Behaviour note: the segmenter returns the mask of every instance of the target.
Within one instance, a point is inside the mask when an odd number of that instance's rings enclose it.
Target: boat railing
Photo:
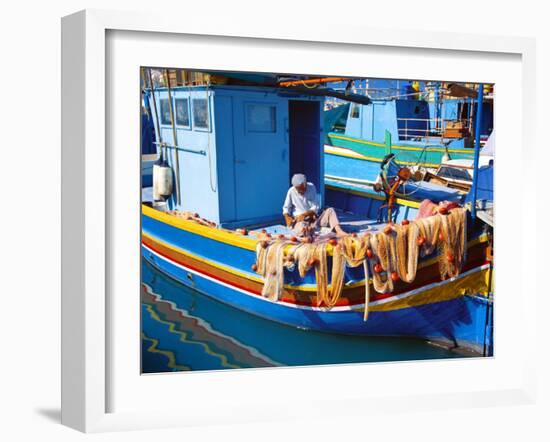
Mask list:
[[[470,122],[466,119],[423,118],[397,118],[399,140],[412,140],[418,138],[430,137],[451,138],[459,138],[470,132]]]
[[[162,149],[163,148],[172,149],[185,152],[197,154],[202,155],[207,155],[207,152],[203,149],[194,149],[177,146],[163,142],[154,142],[154,144],[158,146]]]

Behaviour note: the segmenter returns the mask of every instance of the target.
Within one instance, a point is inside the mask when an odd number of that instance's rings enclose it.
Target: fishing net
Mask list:
[[[419,257],[431,255],[437,248],[439,273],[442,280],[454,277],[460,273],[465,259],[466,245],[466,211],[462,208],[455,208],[444,214],[438,213],[432,216],[415,220],[406,225],[393,224],[380,232],[366,234],[362,236],[347,236],[340,239],[336,245],[332,245],[332,265],[330,283],[328,278],[329,268],[327,261],[329,242],[326,238],[310,243],[297,244],[285,238],[258,242],[256,249],[256,272],[265,278],[262,295],[274,301],[279,300],[284,290],[284,270],[293,271],[296,267],[302,279],[310,269],[314,267],[317,291],[317,306],[323,306],[330,309],[338,303],[343,289],[345,268],[363,265],[365,276],[365,301],[364,320],[368,318],[368,306],[370,298],[370,279],[372,274],[372,286],[377,293],[392,293],[396,282],[400,280],[406,283],[412,283],[416,277]]]

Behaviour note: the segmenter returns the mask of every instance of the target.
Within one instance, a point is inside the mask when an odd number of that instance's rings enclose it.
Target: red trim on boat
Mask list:
[[[167,260],[189,268],[198,273],[207,276],[223,283],[245,291],[257,296],[261,297],[261,291],[255,290],[228,280],[209,272],[199,269],[191,264],[185,263],[168,256],[151,244],[147,243],[142,240],[142,244]],[[396,296],[421,287],[427,285],[442,281],[436,278],[420,284],[411,283],[406,291],[390,293],[371,293],[370,300],[372,301],[376,301]],[[312,303],[301,302],[294,299],[282,298],[280,301],[300,306],[313,307],[319,307]],[[345,306],[353,307],[354,306],[363,304],[363,299],[355,303],[350,303],[348,298],[341,298],[337,305],[338,307]],[[469,266],[465,265],[461,273],[466,272],[480,265],[472,262]]]

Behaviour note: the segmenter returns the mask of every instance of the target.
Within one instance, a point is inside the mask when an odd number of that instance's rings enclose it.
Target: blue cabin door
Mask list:
[[[313,183],[321,197],[321,202],[324,192],[324,166],[323,145],[321,141],[321,124],[320,111],[321,103],[317,101],[310,101],[290,100],[289,105],[290,177],[296,173],[302,173],[306,175],[308,181]]]
[[[236,196],[236,215],[239,220],[259,220],[263,218],[272,218],[282,214],[282,207],[289,185],[288,121],[286,108],[281,103],[273,102],[244,102],[244,121],[243,130],[235,130],[235,174]]]

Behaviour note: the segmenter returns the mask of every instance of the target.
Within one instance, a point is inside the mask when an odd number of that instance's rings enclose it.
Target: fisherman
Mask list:
[[[288,190],[283,207],[283,214],[287,226],[299,237],[311,237],[314,232],[321,227],[330,227],[339,237],[347,235],[341,227],[336,213],[333,208],[327,208],[318,216],[319,206],[316,187],[313,183],[307,181],[305,174],[295,174],[292,178],[292,187]]]

